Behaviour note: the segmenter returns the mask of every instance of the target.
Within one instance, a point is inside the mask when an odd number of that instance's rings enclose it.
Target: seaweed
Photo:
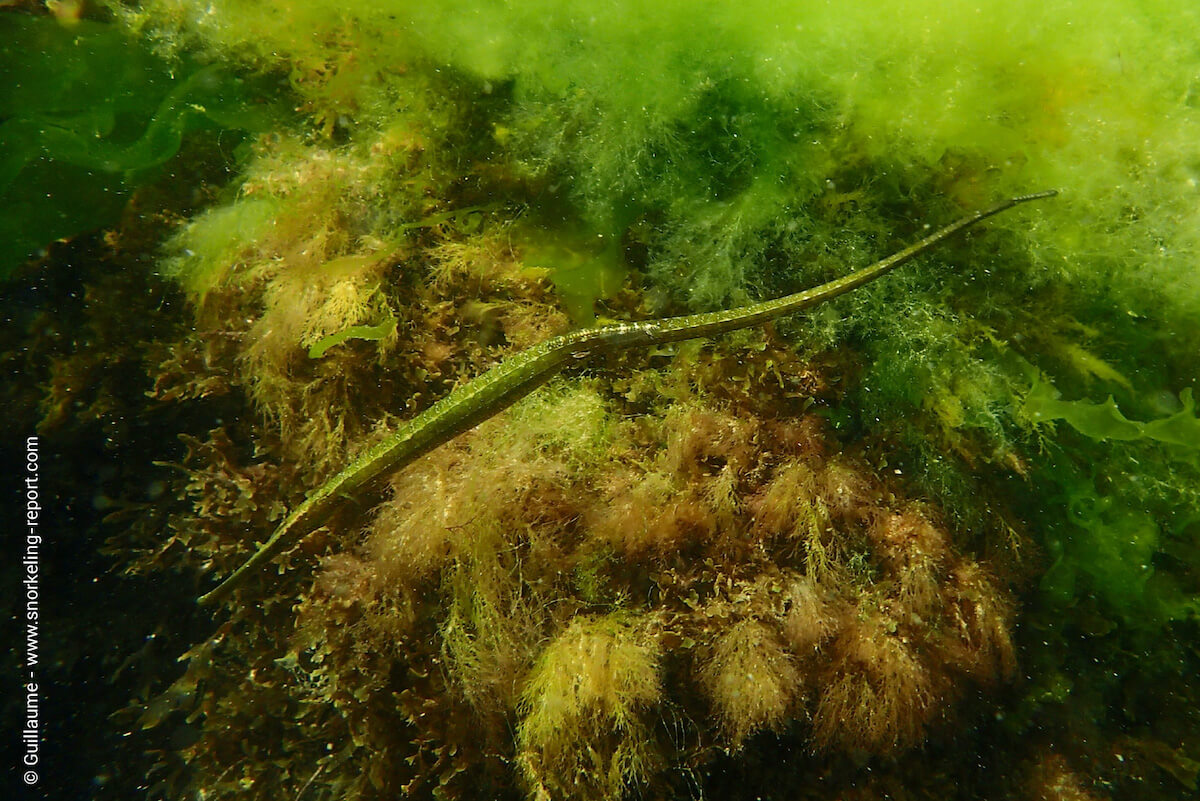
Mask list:
[[[157,177],[156,170],[178,153],[185,134],[202,129],[241,134],[268,130],[285,117],[277,106],[265,102],[265,83],[231,73],[219,66],[186,59],[171,61],[157,56],[118,26],[81,19],[66,27],[52,18],[0,14],[0,153],[0,239],[5,243],[0,254],[0,278],[6,277],[20,262],[53,241],[115,223],[132,191]],[[227,139],[226,146],[235,146],[240,136]]]
[[[322,338],[312,345],[308,351],[309,358],[318,359],[331,349],[351,339],[357,339],[369,341],[377,341],[386,337],[396,330],[396,322],[394,318],[389,319],[376,325],[364,325],[352,326]]]
[[[1083,401],[1062,401],[1053,386],[1046,382],[1036,382],[1025,397],[1022,413],[1035,424],[1043,424],[1053,420],[1063,420],[1085,436],[1097,440],[1133,441],[1146,439],[1177,446],[1186,451],[1200,450],[1200,419],[1196,415],[1192,388],[1186,388],[1179,393],[1180,410],[1171,415],[1144,423],[1127,419],[1121,412],[1111,395],[1102,404]]]

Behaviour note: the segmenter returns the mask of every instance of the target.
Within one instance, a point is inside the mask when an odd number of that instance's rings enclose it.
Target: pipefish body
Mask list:
[[[968,215],[881,261],[819,286],[798,293],[734,309],[655,320],[617,324],[570,332],[529,348],[509,358],[454,391],[418,415],[310,494],[283,522],[246,562],[200,599],[200,605],[212,605],[223,598],[285,548],[321,526],[341,502],[363,497],[377,488],[388,475],[514,403],[564,368],[593,354],[706,337],[754,326],[835,298],[880,277],[951,236],[1019,204],[1058,194],[1053,190],[1014,197]]]

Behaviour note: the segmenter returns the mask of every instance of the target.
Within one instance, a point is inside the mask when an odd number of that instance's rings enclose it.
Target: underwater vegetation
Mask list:
[[[62,380],[43,382],[44,421],[70,422],[74,389],[103,357],[139,366],[146,394],[119,413],[156,420],[162,429],[161,503],[119,504],[105,548],[134,582],[161,579],[190,601],[233,572],[311,491],[450,391],[514,353],[580,326],[728,308],[813,286],[883,257],[961,215],[1007,196],[1057,187],[1059,199],[994,220],[883,280],[797,318],[711,340],[608,355],[562,377],[392,476],[377,498],[347,505],[230,594],[216,614],[189,611],[184,663],[145,682],[113,721],[147,750],[139,780],[159,798],[755,798],[1189,798],[1196,790],[1200,482],[1198,222],[1200,57],[1185,36],[1198,12],[1159,2],[944,4],[745,3],[698,10],[694,3],[447,3],[148,0],[107,4],[80,41],[137,41],[185,77],[173,84],[86,66],[82,94],[119,104],[44,106],[47,90],[14,100],[1,125],[13,194],[78,169],[129,182],[173,155],[194,123],[247,132],[234,176],[170,228],[153,270],[187,300],[190,323],[53,357]],[[130,311],[128,276],[90,280],[99,331]],[[283,92],[298,115],[271,112],[253,122],[194,110],[245,107],[262,85]],[[33,235],[14,259],[105,220],[81,217]],[[18,36],[63,37],[48,19],[4,14]]]
[[[876,280],[960,232],[1020,204],[1055,196],[1054,190],[1010,199],[973,213],[939,229],[914,244],[886,258],[814,288],[762,302],[728,310],[585,328],[545,341],[512,356],[462,386],[409,421],[308,495],[304,502],[295,508],[253,556],[198,601],[202,606],[217,603],[247,577],[304,536],[323,526],[339,504],[360,502],[374,493],[381,480],[452,438],[501,411],[545,383],[568,366],[576,366],[590,356],[632,348],[650,349],[687,340],[706,338],[761,325],[826,302]],[[323,354],[326,343],[337,344],[349,337],[379,339],[394,328],[394,318],[377,326],[355,326],[325,338],[308,350],[311,359]]]
[[[267,131],[287,116],[264,101],[263,90],[244,78],[228,75],[218,65],[160,59],[113,26],[80,19],[67,26],[48,18],[9,13],[0,16],[0,169],[0,278],[49,242],[116,223],[133,189],[156,179],[156,171],[178,152],[186,133],[205,126],[230,132],[228,147],[235,146],[239,133]]]

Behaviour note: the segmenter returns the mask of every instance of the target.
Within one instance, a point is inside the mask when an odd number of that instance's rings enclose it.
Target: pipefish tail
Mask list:
[[[880,277],[955,234],[1017,205],[1058,194],[1052,190],[1010,198],[986,209],[969,214],[883,260],[822,285],[798,293],[734,309],[655,320],[618,324],[570,332],[529,348],[505,360],[454,391],[418,415],[310,494],[283,522],[246,562],[198,601],[202,605],[212,605],[222,599],[284,549],[321,526],[341,502],[363,497],[378,489],[387,476],[524,397],[569,364],[594,354],[712,336],[761,324],[835,298]]]

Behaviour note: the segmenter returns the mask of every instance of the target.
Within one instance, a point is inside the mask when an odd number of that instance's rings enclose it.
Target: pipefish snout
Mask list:
[[[217,603],[282,550],[321,526],[340,503],[365,497],[390,474],[498,412],[534,390],[568,364],[597,353],[712,336],[757,325],[822,303],[877,279],[948,238],[987,219],[1020,204],[1057,195],[1056,189],[1011,198],[967,215],[889,257],[837,279],[802,292],[735,309],[585,329],[559,336],[515,354],[457,389],[421,413],[311,493],[245,563],[199,600],[201,606]]]

